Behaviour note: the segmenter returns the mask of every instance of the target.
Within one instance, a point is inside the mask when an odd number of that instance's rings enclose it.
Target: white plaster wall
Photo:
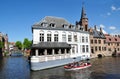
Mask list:
[[[56,30],[47,30],[43,29],[45,30],[37,29],[33,29],[33,44],[37,44],[41,41],[39,41],[40,36],[40,32],[43,32],[44,34],[44,42],[47,42],[47,33],[50,32],[51,32],[52,36],[52,42],[54,42],[54,35],[57,31],[58,35],[58,42],[62,42],[62,35],[64,31],[66,34],[66,42],[69,44],[73,45],[77,45],[78,46],[77,50],[78,48],[78,52],[76,52],[73,54],[71,50],[71,57],[81,56],[86,55],[85,57],[89,57],[90,55],[90,45],[89,34],[85,33],[70,31]],[[82,45],[85,45],[85,49],[86,49],[86,45],[88,45],[89,51],[89,52],[82,53]],[[68,42],[68,34],[71,34],[72,36],[72,41],[70,42]],[[77,42],[74,41],[74,34],[77,34]],[[82,37],[83,35],[85,39],[83,40],[85,41],[83,44],[82,41]],[[86,38],[87,36],[88,38],[88,42],[86,42]]]

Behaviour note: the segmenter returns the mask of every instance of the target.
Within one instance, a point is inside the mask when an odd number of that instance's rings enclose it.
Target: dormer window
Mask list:
[[[54,28],[55,27],[55,23],[51,23],[50,26],[50,27]]]
[[[41,24],[42,27],[47,27],[48,25],[48,24],[44,22],[42,23]]]
[[[69,28],[72,28],[72,25],[70,25]]]
[[[111,38],[109,38],[109,41],[111,41]]]
[[[81,27],[78,29],[83,31],[83,26],[79,26]]]
[[[68,25],[67,24],[63,24],[63,28],[68,28]]]
[[[117,41],[116,37],[115,40],[116,41]]]

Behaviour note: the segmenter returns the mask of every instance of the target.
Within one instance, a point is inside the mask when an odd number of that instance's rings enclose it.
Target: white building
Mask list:
[[[33,57],[31,59],[32,62],[41,62],[54,60],[59,59],[75,58],[80,57],[79,60],[83,59],[90,58],[90,50],[89,33],[87,31],[83,31],[82,27],[79,27],[79,28],[73,25],[72,25],[68,22],[65,19],[56,17],[48,16],[44,18],[39,22],[33,25],[32,29],[33,35],[33,40],[32,53],[31,53]],[[79,30],[80,29],[82,30]]]
[[[84,11],[82,8],[82,15],[81,20],[86,23],[83,23],[81,21],[76,23],[76,25],[73,25],[71,24],[66,20],[62,18],[58,17],[48,16],[44,17],[41,21],[37,23],[32,26],[33,42],[31,54],[31,69],[34,70],[39,70],[54,67],[62,65],[75,61],[79,61],[81,60],[90,58],[90,49],[89,32],[87,30],[88,25],[87,23],[87,19]],[[81,26],[81,22],[83,25],[84,26]]]

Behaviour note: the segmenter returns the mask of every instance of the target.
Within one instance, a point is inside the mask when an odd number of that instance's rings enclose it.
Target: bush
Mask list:
[[[9,53],[10,52],[4,52],[4,56],[7,56]]]

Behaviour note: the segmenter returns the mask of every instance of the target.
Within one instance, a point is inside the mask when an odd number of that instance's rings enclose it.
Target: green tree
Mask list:
[[[22,43],[19,41],[18,40],[15,44],[16,48],[17,46],[19,50],[20,49],[21,51],[22,47]]]
[[[0,41],[0,48],[3,48],[4,46],[4,42]]]
[[[23,44],[23,48],[26,49],[30,49],[32,44],[32,41],[30,41],[26,38],[25,37]]]

